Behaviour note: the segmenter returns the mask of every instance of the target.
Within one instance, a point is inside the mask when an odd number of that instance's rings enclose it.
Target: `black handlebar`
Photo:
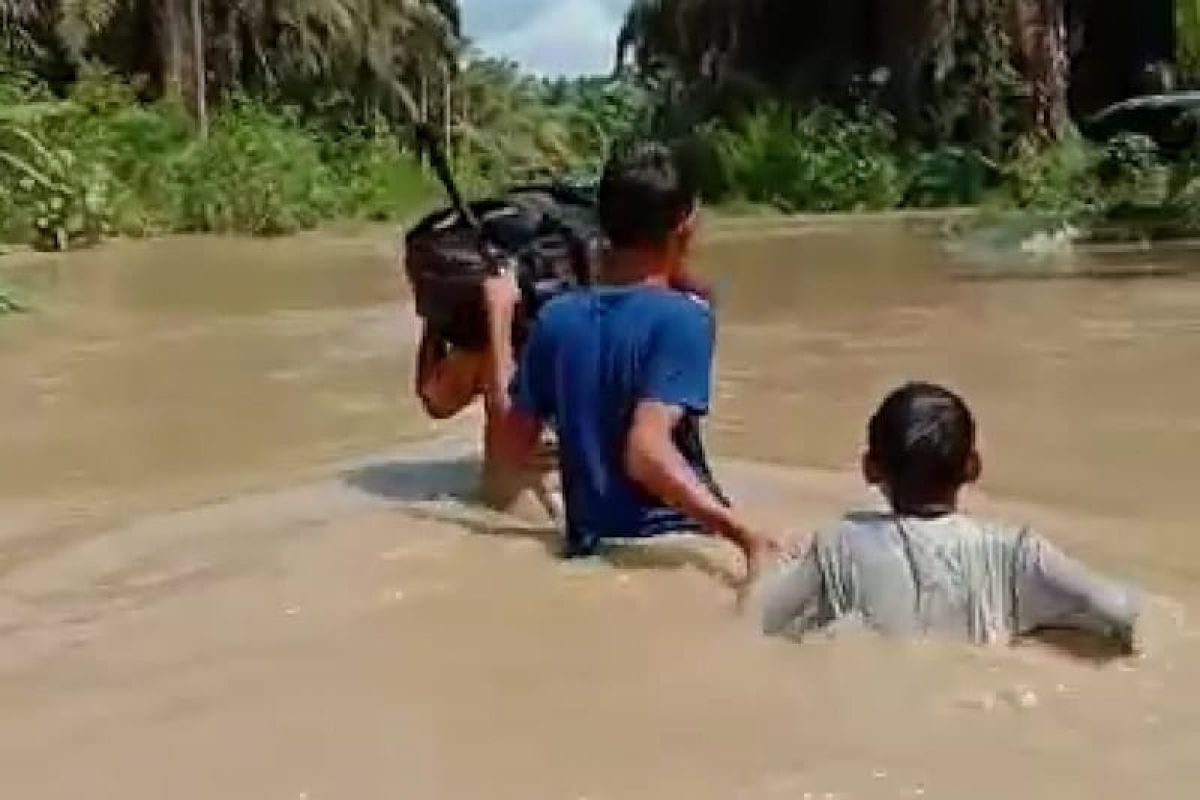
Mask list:
[[[493,274],[500,274],[504,261],[490,244],[483,226],[472,208],[465,200],[455,179],[440,136],[436,130],[426,123],[418,123],[415,128],[415,134],[419,145],[424,151],[429,160],[434,172],[450,199],[453,208],[460,217],[475,233],[478,239],[480,252],[490,266]]]

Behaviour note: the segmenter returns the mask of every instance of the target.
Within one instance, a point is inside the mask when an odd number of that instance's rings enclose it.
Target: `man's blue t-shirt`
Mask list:
[[[557,436],[567,521],[567,555],[590,555],[604,538],[646,537],[668,532],[697,529],[694,523],[652,497],[628,478],[624,466],[625,447],[637,403],[647,399],[682,408],[686,413],[673,438],[685,457],[717,494],[700,445],[698,420],[708,412],[713,359],[714,323],[709,305],[699,298],[670,289],[640,286],[596,288],[569,293],[543,307],[522,352],[511,396],[520,410],[554,426]]]

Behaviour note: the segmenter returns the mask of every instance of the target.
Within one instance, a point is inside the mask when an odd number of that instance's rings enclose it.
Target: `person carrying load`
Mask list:
[[[698,192],[674,152],[662,145],[643,141],[617,151],[606,164],[598,195],[598,214],[609,244],[596,285],[564,293],[542,307],[518,352],[510,338],[524,297],[516,275],[507,271],[484,282],[490,329],[492,377],[483,383],[492,415],[498,458],[514,469],[531,461],[545,425],[557,435],[566,519],[565,556],[594,555],[607,541],[685,532],[714,534],[730,541],[744,553],[750,577],[776,546],[770,539],[753,532],[728,503],[712,478],[700,438],[700,420],[709,410],[715,331],[714,317],[706,294],[688,274],[687,265],[697,220]]]
[[[553,444],[548,438],[541,441],[536,458],[519,469],[497,464],[494,404],[487,401],[504,388],[488,384],[496,372],[492,365],[493,351],[488,335],[484,288],[489,279],[503,271],[519,277],[522,290],[522,308],[506,347],[518,347],[532,319],[547,299],[576,285],[591,283],[603,241],[592,202],[584,191],[557,185],[519,187],[496,199],[464,204],[450,181],[446,180],[456,208],[436,212],[419,223],[406,237],[405,264],[423,326],[418,348],[415,390],[427,413],[438,420],[453,417],[482,397],[484,406],[482,498],[493,507],[538,521],[561,516],[554,485],[555,461]]]

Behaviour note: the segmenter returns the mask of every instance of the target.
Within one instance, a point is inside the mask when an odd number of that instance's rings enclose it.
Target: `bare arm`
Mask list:
[[[541,433],[541,421],[514,406],[509,391],[516,370],[512,332],[519,295],[515,280],[509,272],[486,280],[484,286],[485,304],[488,316],[489,348],[489,373],[484,382],[483,391],[488,423],[489,443],[499,460],[515,466],[523,466],[533,460]]]
[[[636,409],[626,448],[625,462],[628,475],[648,492],[696,521],[707,530],[736,544],[746,554],[752,575],[761,557],[773,549],[772,543],[753,534],[748,527],[712,493],[679,451],[672,438],[672,432],[682,419],[683,409],[656,401],[642,401]]]

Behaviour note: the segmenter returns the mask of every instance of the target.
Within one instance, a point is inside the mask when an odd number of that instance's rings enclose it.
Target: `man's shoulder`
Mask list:
[[[539,312],[538,319],[546,326],[570,325],[577,321],[588,318],[601,309],[622,309],[641,324],[661,319],[677,320],[683,318],[711,321],[712,309],[707,300],[693,293],[654,287],[639,288],[618,290],[602,288],[581,289],[564,293],[548,302]]]
[[[711,305],[708,300],[694,292],[676,289],[647,289],[647,301],[657,305],[667,312],[707,317],[712,315]]]
[[[564,293],[549,300],[539,311],[537,315],[537,323],[544,328],[552,328],[566,324],[585,315],[587,310],[588,302],[586,292],[577,290]]]
[[[713,316],[711,308],[707,301],[697,295],[677,290],[658,288],[647,288],[639,291],[629,309],[630,315],[640,325],[650,330],[667,328],[673,331],[706,336],[711,334],[713,326]]]

